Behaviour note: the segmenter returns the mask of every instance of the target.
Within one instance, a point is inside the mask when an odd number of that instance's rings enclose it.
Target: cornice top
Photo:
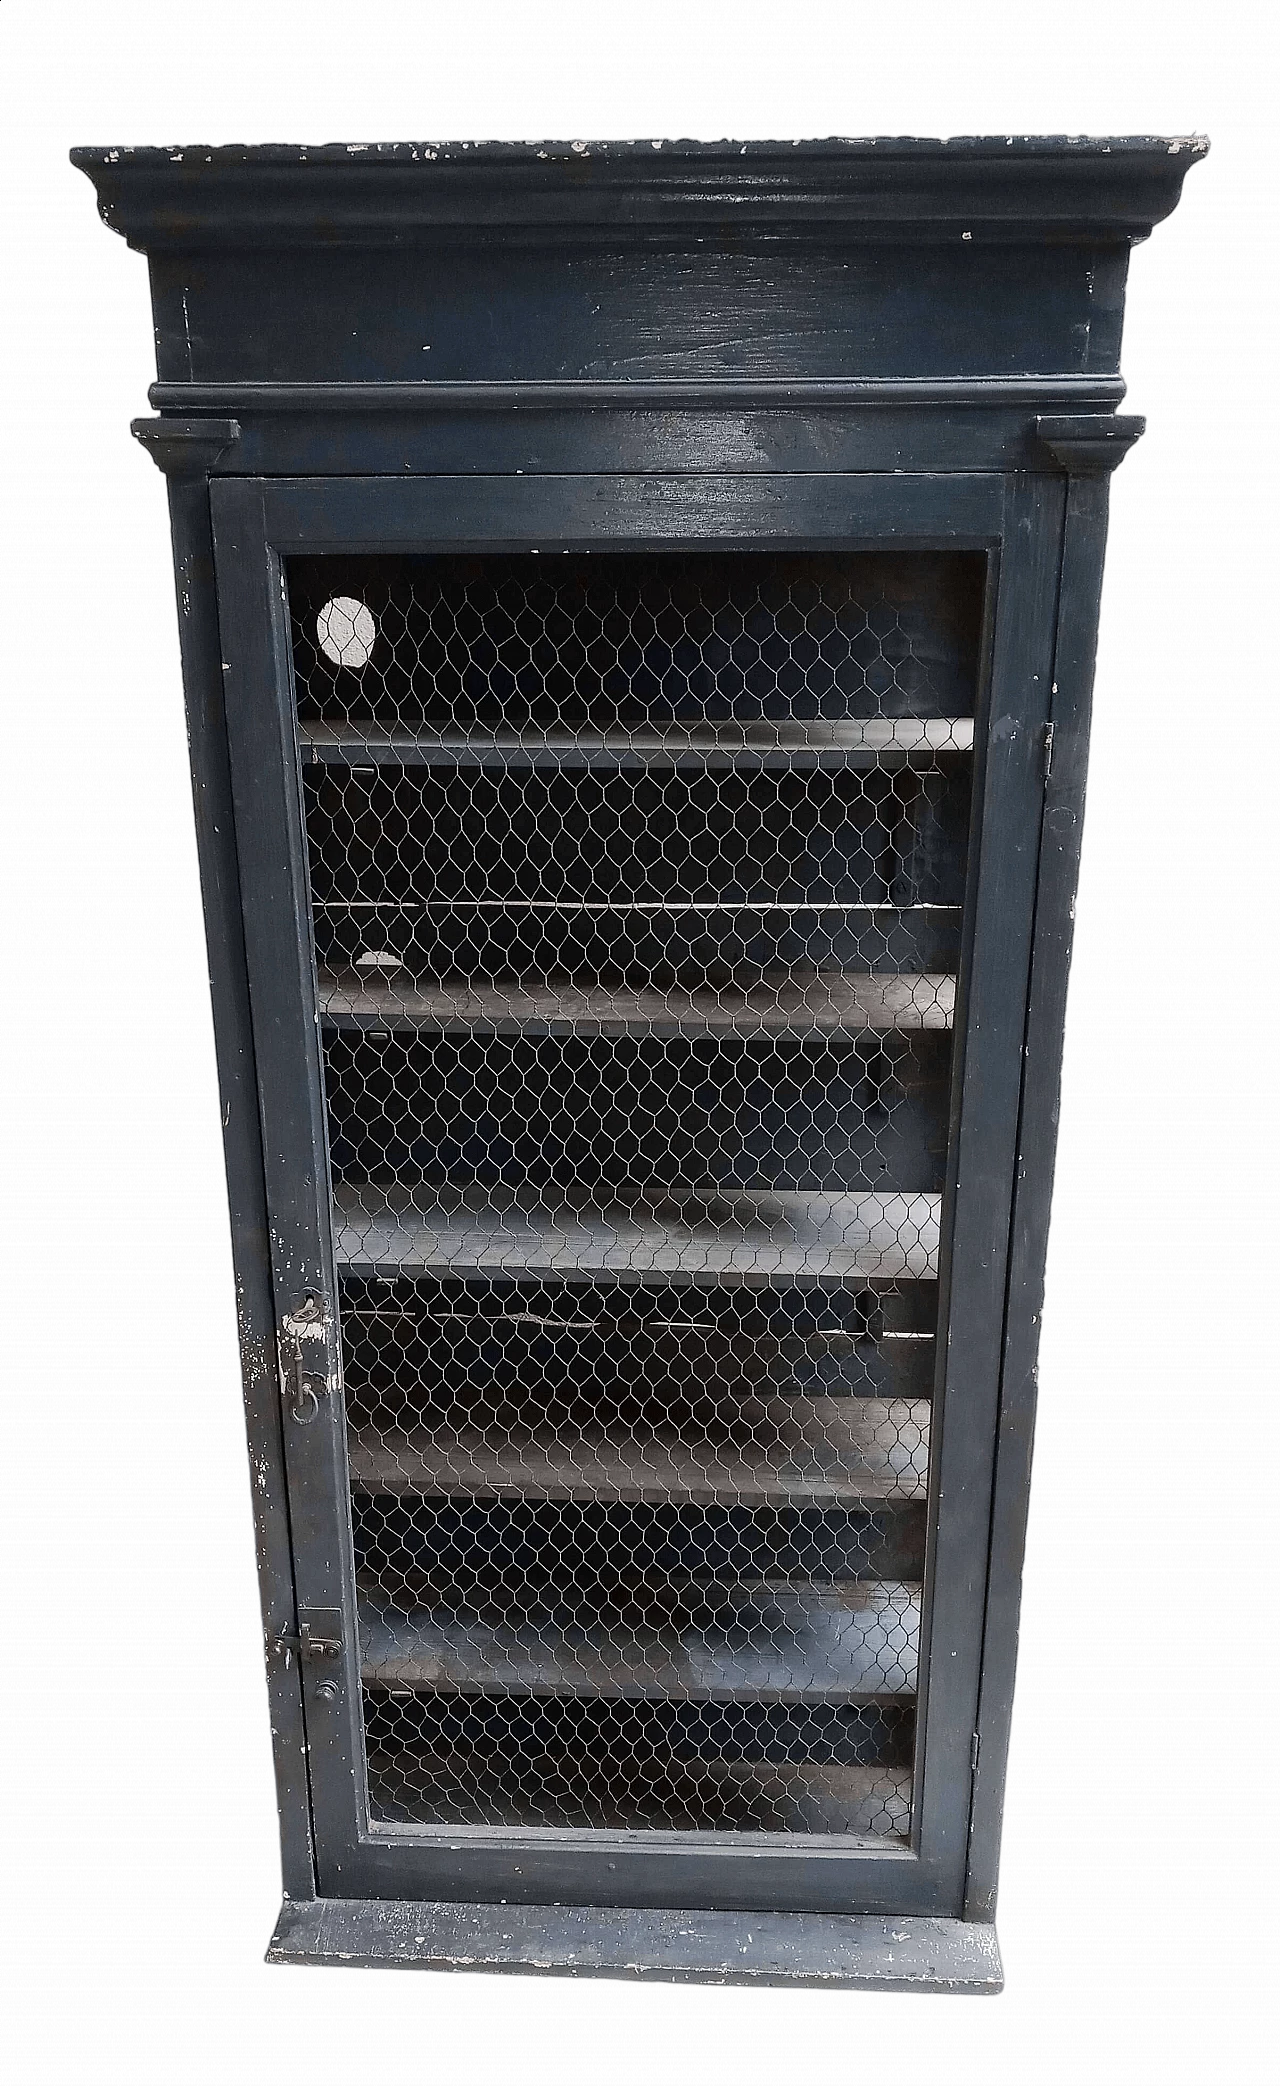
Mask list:
[[[1176,207],[1185,173],[1209,148],[1203,137],[1086,138],[1005,136],[992,138],[757,141],[626,140],[530,143],[444,142],[76,149],[70,158],[93,181],[104,221],[144,251],[206,247],[408,243],[462,232],[501,240],[504,234],[573,237],[628,231],[643,238],[712,233],[875,241],[946,239],[1133,242]]]

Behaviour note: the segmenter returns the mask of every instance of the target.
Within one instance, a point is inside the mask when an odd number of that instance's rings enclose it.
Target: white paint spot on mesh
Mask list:
[[[351,597],[338,596],[328,599],[317,617],[317,637],[321,651],[334,664],[358,671],[366,665],[372,653],[377,633],[376,621],[365,604]]]

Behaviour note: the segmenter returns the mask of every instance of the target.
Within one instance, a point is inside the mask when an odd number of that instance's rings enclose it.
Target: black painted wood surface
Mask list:
[[[159,376],[137,433],[169,478],[244,1359],[287,1894],[271,1958],[745,1980],[998,1989],[992,1920],[1035,1398],[1035,1366],[1109,473],[1143,430],[1121,403],[1120,338],[1128,249],[1172,209],[1203,139],[964,139],[960,140],[87,149],[72,155],[94,183],[104,219],[150,255]],[[303,1429],[282,1404],[277,1335],[308,1294],[333,1303],[335,1268],[318,1063],[320,1021],[370,1026],[380,1009],[339,975],[316,980],[307,921],[299,760],[342,761],[344,747],[296,739],[281,566],[292,552],[767,545],[964,547],[987,561],[984,686],[971,728],[978,787],[967,931],[944,1021],[955,1037],[952,1167],[936,1204],[943,1340],[885,1381],[931,1403],[917,1791],[909,1845],[716,1848],[568,1832],[399,1839],[370,1825],[361,1782],[354,1574],[331,1310],[314,1334],[324,1415]],[[853,965],[840,990],[871,1026],[910,1027],[906,1002],[878,1011]],[[551,1030],[584,1012],[532,991],[518,1024]],[[897,1505],[901,1555],[922,1541],[924,1505]],[[308,1634],[342,1643],[338,1659],[298,1658]],[[457,1013],[440,993],[421,1018],[444,1028]],[[769,749],[728,747],[724,759],[768,765]],[[601,1005],[589,1018],[626,1025],[639,1010]],[[620,756],[604,742],[575,756],[606,766]],[[497,742],[466,757],[500,765],[510,754]],[[385,1483],[374,1449],[357,1481]]]

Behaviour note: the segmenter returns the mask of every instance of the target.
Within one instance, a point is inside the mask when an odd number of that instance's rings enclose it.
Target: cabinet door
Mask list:
[[[325,1895],[955,1913],[963,1900],[1009,1230],[1063,494],[1049,478],[592,477],[220,482],[212,487],[219,598],[263,1130],[315,1839]]]

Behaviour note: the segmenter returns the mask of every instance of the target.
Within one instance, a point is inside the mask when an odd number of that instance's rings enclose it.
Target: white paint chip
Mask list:
[[[336,596],[326,601],[317,618],[317,639],[321,652],[333,663],[357,672],[364,667],[371,656],[377,636],[377,627],[372,613],[364,603],[352,597]]]

